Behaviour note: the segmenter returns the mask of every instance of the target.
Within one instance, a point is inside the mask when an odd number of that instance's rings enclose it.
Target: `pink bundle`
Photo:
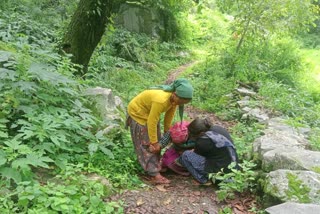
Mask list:
[[[183,121],[182,122],[178,122],[173,125],[170,129],[170,135],[173,143],[177,144],[181,144],[187,141],[188,137],[188,130],[187,128],[190,123],[191,122]]]

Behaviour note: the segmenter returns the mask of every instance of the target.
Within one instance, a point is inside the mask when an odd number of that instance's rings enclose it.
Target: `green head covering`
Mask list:
[[[158,88],[164,90],[164,91],[175,92],[178,97],[188,99],[192,99],[193,93],[193,88],[189,81],[188,80],[183,78],[178,78],[180,79],[177,79],[172,83],[169,85],[162,85],[154,87],[154,88]]]
[[[193,88],[189,81],[188,80],[183,78],[178,78],[180,79],[177,79],[172,83],[169,85],[162,85],[154,87],[151,88],[154,88],[161,89],[165,91],[171,92],[175,92],[176,94],[179,98],[192,99],[193,93]],[[182,122],[183,117],[184,107],[184,105],[180,105],[179,108],[179,115]]]

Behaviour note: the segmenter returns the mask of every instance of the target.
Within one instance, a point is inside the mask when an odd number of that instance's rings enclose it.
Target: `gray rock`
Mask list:
[[[116,25],[120,25],[129,31],[139,33],[144,33],[150,36],[153,36],[157,38],[161,36],[161,32],[164,28],[164,18],[160,16],[160,13],[156,9],[152,8],[148,8],[143,6],[127,4],[122,4],[115,20]]]
[[[284,132],[296,135],[307,137],[311,130],[309,127],[299,127],[295,128],[287,124],[285,119],[280,117],[275,117],[277,118],[273,118],[268,121],[268,128],[271,129],[279,131],[284,131]]]
[[[268,114],[261,109],[259,108],[255,108],[245,107],[242,109],[245,113],[242,115],[242,119],[250,119],[250,118],[258,120],[261,123],[266,123],[269,119],[269,118]]]
[[[305,147],[305,141],[297,136],[289,136],[285,133],[280,131],[272,130],[268,130],[270,131],[266,131],[265,135],[262,136],[256,139],[253,144],[253,149],[254,153],[257,153],[260,160],[261,160],[264,154],[268,152],[273,150],[280,149],[286,150],[290,148],[291,149],[304,149]]]
[[[311,204],[305,204],[289,202],[288,202],[281,204],[267,208],[265,211],[270,214],[319,214],[320,212],[320,207],[319,205]]]
[[[269,195],[280,200],[280,201],[287,202],[312,203],[320,205],[320,174],[314,172],[308,171],[288,170],[284,170],[280,170],[272,171],[267,176],[265,180],[264,189],[265,194]]]
[[[250,90],[245,88],[237,88],[236,91],[241,94],[244,95],[252,96],[256,95],[256,92]]]
[[[107,88],[95,87],[97,88],[91,88],[87,89],[84,93],[84,95],[89,96],[91,97],[93,101],[93,105],[95,105],[97,111],[101,116],[102,120],[103,120],[107,127],[104,129],[103,133],[107,134],[108,133],[112,130],[117,127],[121,124],[123,125],[124,124],[124,120],[123,115],[125,115],[125,109],[121,100],[118,96],[113,95],[112,90]]]
[[[270,171],[278,169],[304,170],[312,171],[316,172],[320,170],[320,152],[301,149],[291,148],[284,148],[280,149],[277,149],[267,152],[263,155],[262,166],[263,171]]]

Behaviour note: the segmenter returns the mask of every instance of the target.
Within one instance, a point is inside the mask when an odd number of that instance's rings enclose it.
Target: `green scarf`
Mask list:
[[[192,99],[193,93],[193,88],[189,81],[188,80],[183,78],[178,78],[180,79],[177,79],[172,83],[169,85],[163,85],[152,87],[150,88],[155,89],[161,89],[168,92],[175,92],[176,94],[179,98]],[[179,105],[179,115],[182,122],[183,119],[184,105]]]

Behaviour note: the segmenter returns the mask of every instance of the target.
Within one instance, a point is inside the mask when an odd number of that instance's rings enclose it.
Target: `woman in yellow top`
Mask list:
[[[158,142],[161,136],[160,123],[160,114],[165,113],[164,118],[164,133],[168,131],[171,125],[171,124],[178,105],[181,118],[183,113],[183,106],[191,101],[193,93],[193,88],[188,80],[181,78],[174,81],[172,84],[159,86],[152,89],[143,91],[131,100],[128,106],[128,118],[127,123],[130,127],[131,135],[135,148],[136,153],[139,161],[144,170],[151,176],[152,183],[162,184],[170,183],[171,182],[160,174],[161,165],[160,164],[160,152],[161,148],[159,142]]]

